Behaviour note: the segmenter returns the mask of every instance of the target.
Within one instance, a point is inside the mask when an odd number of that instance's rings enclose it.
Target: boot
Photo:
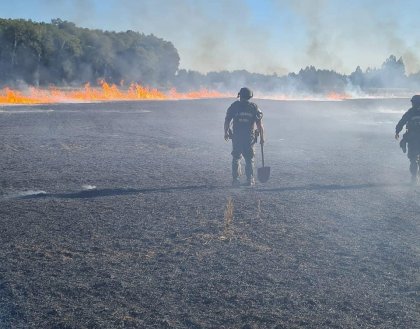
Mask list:
[[[246,186],[253,187],[251,186],[255,186],[255,180],[252,176],[251,178],[247,178]]]

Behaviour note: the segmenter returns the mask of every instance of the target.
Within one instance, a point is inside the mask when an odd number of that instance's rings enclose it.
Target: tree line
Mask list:
[[[177,51],[172,43],[151,35],[145,35],[134,31],[118,32],[103,31],[77,27],[74,23],[56,19],[48,23],[39,23],[21,19],[0,19],[0,83],[5,84],[14,84],[21,82],[31,85],[79,85],[86,82],[96,83],[100,78],[112,83],[119,83],[123,80],[130,82],[145,82],[151,86],[162,86],[168,84],[178,69],[180,59]]]
[[[120,32],[107,31],[77,27],[74,23],[55,18],[49,23],[41,23],[20,19],[0,19],[0,85],[18,86],[22,83],[35,86],[55,85],[60,86],[72,85],[77,86],[87,82],[94,84],[100,80],[118,84],[123,80],[127,83],[136,82],[149,86],[165,89],[175,87],[180,91],[187,91],[205,88],[224,92],[229,91],[235,92],[240,86],[248,86],[256,90],[267,93],[308,93],[315,94],[329,92],[369,92],[382,89],[418,89],[420,85],[420,73],[406,75],[403,59],[392,55],[386,59],[380,68],[369,68],[364,71],[358,66],[350,75],[341,74],[332,70],[320,70],[310,65],[296,73],[291,73],[284,76],[253,73],[244,70],[212,72],[205,74],[191,70],[179,69],[180,58],[177,50],[173,44],[155,36],[132,31]]]
[[[198,85],[221,91],[226,90],[235,90],[240,86],[245,85],[262,92],[268,93],[299,94],[305,93],[310,94],[323,94],[331,92],[344,93],[348,92],[355,93],[380,93],[384,91],[396,92],[397,93],[405,89],[410,90],[420,89],[420,73],[410,75],[406,75],[405,70],[405,66],[402,58],[397,59],[395,55],[390,55],[385,61],[380,68],[369,68],[364,71],[358,66],[355,71],[348,75],[338,73],[333,70],[317,69],[313,66],[308,66],[296,73],[291,73],[284,76],[278,76],[277,74],[267,75],[252,73],[242,70],[230,72],[226,71],[218,72],[211,72],[204,74],[195,71],[185,70],[178,70],[175,79],[175,83],[181,91]]]

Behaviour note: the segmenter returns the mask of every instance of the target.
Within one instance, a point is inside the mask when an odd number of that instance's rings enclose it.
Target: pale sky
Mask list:
[[[368,67],[379,67],[391,54],[403,58],[408,73],[420,72],[420,1],[414,0],[206,0],[0,0],[0,18],[20,18],[49,22],[55,18],[71,21],[82,27],[119,31],[132,30],[156,36],[172,42],[177,49],[181,58],[180,68],[196,70],[201,72],[243,69],[253,72],[269,74],[275,73],[282,75],[312,65],[321,69],[333,69],[341,73],[350,74],[359,64],[364,71]]]

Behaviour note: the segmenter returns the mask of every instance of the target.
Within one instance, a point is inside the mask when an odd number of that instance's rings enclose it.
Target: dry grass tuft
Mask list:
[[[233,233],[233,218],[234,206],[232,198],[228,198],[224,214],[224,227],[223,234],[220,238],[221,240],[225,240],[230,239]]]
[[[260,198],[257,202],[257,214],[256,218],[257,220],[261,220],[261,201]]]

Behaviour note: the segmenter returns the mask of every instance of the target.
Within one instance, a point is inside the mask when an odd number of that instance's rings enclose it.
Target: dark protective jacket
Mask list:
[[[407,125],[408,133],[411,134],[416,134],[420,135],[420,107],[415,107],[417,108],[412,107],[406,112],[396,126],[396,134],[399,134],[405,125]]]
[[[248,101],[249,100],[238,100],[231,104],[227,111],[226,115],[225,122],[229,123],[233,120],[233,136],[232,138],[234,143],[237,142],[248,143],[252,144],[254,140],[254,131],[255,123],[261,120],[263,116],[263,114],[256,104]]]

